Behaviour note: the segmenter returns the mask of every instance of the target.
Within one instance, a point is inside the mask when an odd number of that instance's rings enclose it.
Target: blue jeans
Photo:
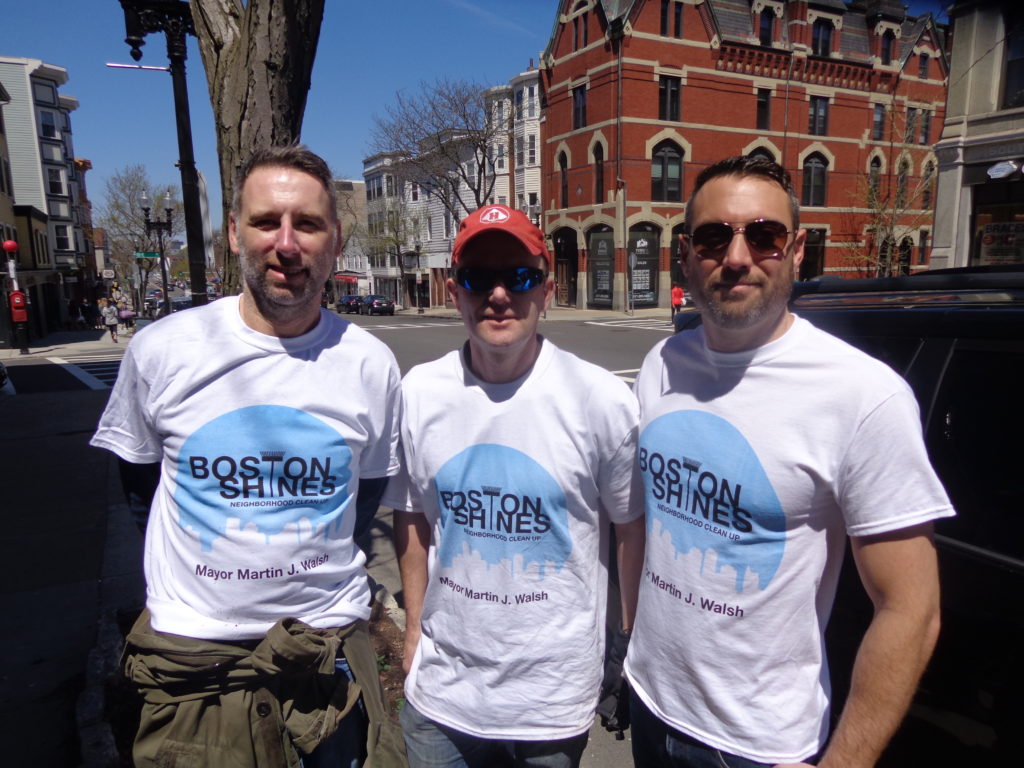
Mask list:
[[[368,720],[361,698],[340,722],[334,734],[321,744],[310,754],[302,757],[302,768],[359,768],[365,759],[365,753],[367,738]],[[350,681],[355,680],[347,661],[342,655],[335,659],[335,676],[344,676]]]
[[[530,741],[476,737],[439,724],[426,718],[407,701],[400,714],[410,768],[577,768],[587,743],[588,733],[567,739],[551,741]]]
[[[632,753],[635,768],[765,768],[772,765],[755,761],[716,749],[697,740],[671,727],[651,712],[635,693],[631,691],[630,704]]]

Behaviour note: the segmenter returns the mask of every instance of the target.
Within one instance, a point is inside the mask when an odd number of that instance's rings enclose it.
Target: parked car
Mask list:
[[[368,295],[362,299],[359,308],[359,313],[368,315],[379,314],[383,314],[394,315],[395,309],[394,301],[383,296],[379,295]]]
[[[8,375],[7,369],[2,361],[0,361],[0,396],[15,395],[15,388]]]
[[[342,296],[338,298],[335,304],[335,308],[338,313],[355,313],[359,312],[359,306],[363,297],[356,295]]]
[[[919,766],[1009,765],[1021,759],[1024,715],[1024,522],[1017,479],[1021,453],[1017,440],[1024,436],[1024,412],[1017,386],[1024,364],[1024,267],[941,269],[906,277],[855,280],[825,279],[795,284],[792,311],[890,365],[908,381],[919,402],[928,455],[956,507],[957,517],[935,521],[942,594],[942,630],[935,653],[908,715],[879,766]],[[835,695],[834,717],[838,717],[848,689],[852,659],[873,612],[848,551],[826,639]],[[697,313],[681,313],[675,317],[678,329],[700,322]]]

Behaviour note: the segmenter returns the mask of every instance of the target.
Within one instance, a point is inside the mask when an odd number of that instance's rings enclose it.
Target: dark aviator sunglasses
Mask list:
[[[529,291],[543,283],[547,276],[542,269],[527,267],[519,267],[497,270],[482,268],[462,267],[456,270],[455,277],[456,283],[469,292],[479,294],[488,294],[500,280],[507,291],[517,293]]]
[[[688,238],[694,251],[699,258],[721,260],[724,256],[735,234],[742,233],[747,243],[756,256],[761,259],[784,257],[790,234],[795,234],[783,224],[777,221],[766,219],[759,219],[742,226],[735,226],[726,222],[715,222],[703,224],[695,228]]]

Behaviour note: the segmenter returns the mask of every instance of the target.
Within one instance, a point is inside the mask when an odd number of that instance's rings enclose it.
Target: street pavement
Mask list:
[[[116,673],[121,640],[118,618],[133,615],[143,605],[142,538],[125,505],[113,454],[87,446],[109,394],[108,381],[83,372],[69,361],[116,360],[128,337],[117,346],[101,331],[58,332],[30,344],[28,356],[15,349],[0,349],[19,394],[0,398],[0,484],[4,525],[0,538],[0,609],[9,628],[0,638],[0,729],[5,747],[4,764],[56,768],[118,765],[110,726],[105,720],[105,685]],[[401,590],[388,510],[381,510],[368,543],[370,576],[382,587],[377,596],[402,628],[405,615],[394,598]],[[629,765],[629,734],[619,742],[596,724],[582,764],[583,768],[608,768]],[[638,310],[633,313],[551,309],[545,321],[665,318],[667,310]],[[458,317],[450,310],[429,310],[429,315]]]

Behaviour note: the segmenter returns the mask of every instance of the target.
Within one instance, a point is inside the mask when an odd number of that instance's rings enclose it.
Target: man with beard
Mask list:
[[[161,463],[145,538],[146,608],[127,639],[125,670],[146,700],[134,750],[135,765],[151,767],[188,759],[190,765],[355,766],[366,752],[381,757],[378,743],[367,745],[367,715],[376,736],[383,713],[382,694],[367,629],[371,598],[363,554],[352,540],[360,503],[374,509],[387,477],[396,473],[400,380],[393,354],[373,336],[319,307],[322,288],[341,247],[332,176],[325,162],[302,146],[257,150],[238,175],[229,222],[229,241],[241,264],[244,293],[164,318],[138,333],[127,349],[115,387],[92,442],[135,464]]]
[[[635,692],[631,701],[633,758],[639,767],[793,765],[820,757],[819,766],[873,766],[905,712],[935,642],[939,621],[938,581],[931,520],[954,514],[925,454],[917,405],[909,387],[893,370],[788,312],[787,302],[806,242],[788,172],[771,161],[739,156],[711,165],[698,176],[686,213],[685,277],[704,324],[660,343],[647,357],[634,386],[642,409],[638,461],[643,479],[648,530],[644,576],[625,670]],[[827,748],[829,691],[823,640],[847,537],[875,614],[857,653],[850,695]]]

